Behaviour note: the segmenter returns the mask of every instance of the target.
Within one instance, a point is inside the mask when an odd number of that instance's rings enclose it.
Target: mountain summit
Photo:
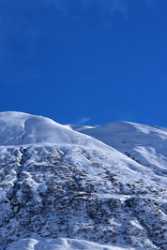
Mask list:
[[[166,129],[156,128],[144,125],[132,123],[116,123],[89,129],[80,129],[80,132],[75,131],[48,118],[17,112],[2,112],[0,116],[0,250],[125,250],[167,250],[167,244],[166,238],[167,232],[167,181],[166,168],[167,164],[166,147],[167,134]]]
[[[70,126],[60,124],[53,120],[49,118],[41,116],[33,115],[27,113],[19,112],[0,112],[0,146],[10,146],[15,145],[15,146],[40,144],[43,145],[55,145],[53,144],[61,145],[65,144],[74,145],[78,145],[88,147],[96,148],[96,147],[105,149],[109,148],[108,146],[96,139],[73,130]]]
[[[49,118],[41,116],[37,116],[25,113],[19,112],[0,112],[0,145],[21,145],[42,143],[44,144],[48,143],[55,144],[53,143],[62,144],[87,144],[87,141],[91,141],[87,137],[74,131],[67,126],[58,123]]]

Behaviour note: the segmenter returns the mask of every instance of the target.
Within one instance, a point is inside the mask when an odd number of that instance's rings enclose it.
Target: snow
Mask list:
[[[88,129],[83,128],[79,128],[79,131],[86,134],[94,137],[98,139],[116,149],[120,152],[127,155],[128,157],[132,159],[151,170],[154,174],[162,177],[166,177],[167,173],[167,129],[163,128],[154,127],[142,124],[135,123],[129,122],[117,122],[115,123],[111,123],[104,125],[98,126]]]
[[[60,124],[52,120],[52,119],[41,116],[37,116],[25,113],[19,112],[0,112],[0,145],[16,145],[37,144],[35,143],[42,144],[40,143],[47,144],[47,143],[54,144],[73,144],[93,146],[101,146],[102,148],[102,143],[98,142],[97,140],[93,140],[88,137],[73,130],[69,126]]]
[[[48,118],[17,112],[1,112],[0,117],[0,250],[167,250],[166,238],[167,232],[167,193],[166,189],[167,181],[167,129],[127,122],[123,122],[94,127],[90,126],[82,128],[77,128],[80,132],[75,131],[68,125],[62,125]]]
[[[71,150],[68,156],[67,161],[78,165],[84,169],[88,167],[90,172],[94,173],[94,168],[92,171],[89,165],[89,161],[79,152],[82,152],[81,146],[88,148],[90,152],[94,150],[97,160],[99,157],[99,151],[100,153],[100,157],[99,161],[105,161],[111,162],[111,159],[107,160],[112,152],[112,165],[119,165],[123,172],[127,169],[126,173],[131,173],[132,176],[138,172],[139,178],[141,173],[142,174],[146,172],[149,173],[149,171],[142,166],[130,159],[125,155],[113,148],[108,146],[100,141],[88,136],[73,130],[68,126],[60,124],[48,118],[19,112],[0,112],[0,142],[1,160],[5,155],[6,149],[12,146],[30,145],[32,150],[32,156],[37,158],[33,160],[36,161],[41,157],[39,152],[36,146],[35,152],[33,145],[59,145],[64,146],[65,151]],[[84,161],[82,158],[84,157]]]
[[[120,247],[103,245],[90,242],[82,240],[75,240],[63,238],[59,238],[61,239],[51,240],[46,240],[38,239],[40,240],[34,239],[25,239],[17,242],[8,247],[7,250],[125,250],[127,249],[125,248]],[[127,250],[134,250],[134,248],[128,248]]]

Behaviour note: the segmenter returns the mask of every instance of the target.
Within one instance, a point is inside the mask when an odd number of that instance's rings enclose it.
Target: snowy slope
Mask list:
[[[89,146],[96,146],[100,145],[102,147],[101,143],[95,140],[90,139],[89,137],[72,130],[69,126],[62,125],[56,122],[51,119],[45,117],[32,115],[30,114],[18,112],[0,112],[0,145],[14,145],[35,144],[39,143],[46,144],[52,143],[61,144],[75,144]]]
[[[160,172],[160,168],[165,168],[165,166],[144,164],[143,158],[143,152],[138,154],[140,160],[132,157],[130,153],[137,153],[136,148],[140,146],[146,149],[152,147],[165,157],[165,150],[166,130],[142,125],[127,123],[119,123],[102,128],[91,129],[95,136],[113,147],[107,145],[93,138],[75,131],[63,125],[57,123],[47,118],[15,112],[0,113],[0,238],[0,250],[124,250],[167,250],[167,244],[166,238],[167,232],[167,179],[165,174]],[[154,157],[157,157],[157,153],[153,152]],[[149,162],[153,159],[148,157]],[[154,168],[158,169],[157,173]]]
[[[112,249],[116,248],[142,250],[154,250],[165,249],[167,245],[162,239],[166,237],[167,219],[167,194],[165,182],[160,185],[149,172],[139,170],[142,166],[127,158],[120,154],[116,155],[112,151],[107,151],[75,145],[26,145],[22,146],[0,146],[0,250],[6,250],[10,245],[10,250],[20,250],[20,245],[23,239],[29,239],[28,243],[35,239],[43,238],[46,250],[52,250],[47,240],[52,240],[56,238],[65,238],[89,241],[91,247],[91,244],[106,245]],[[72,247],[70,241],[67,246]],[[158,248],[161,244],[164,248]],[[73,246],[72,250],[76,250]]]
[[[116,123],[111,123],[106,125],[89,128],[80,128],[79,131],[96,138],[113,147],[119,151],[125,154],[132,159],[145,166],[152,171],[157,175],[163,176],[167,177],[167,130],[163,128],[152,127],[147,125],[140,124],[127,122],[120,122]]]
[[[123,248],[121,247],[110,247],[106,245],[97,244],[82,240],[78,240],[62,239],[53,240],[31,239],[24,239],[26,240],[22,240],[16,243],[11,245],[7,250],[19,250],[17,249],[24,250],[123,250]],[[129,250],[133,250],[135,249],[129,248],[127,249]]]

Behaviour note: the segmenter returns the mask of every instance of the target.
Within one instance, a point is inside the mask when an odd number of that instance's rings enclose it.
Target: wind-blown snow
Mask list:
[[[86,146],[91,147],[101,147],[107,148],[107,146],[96,140],[75,131],[70,128],[70,126],[62,125],[52,120],[52,119],[41,116],[37,116],[25,113],[19,112],[0,112],[0,145],[3,146],[19,145],[36,144],[74,144]]]

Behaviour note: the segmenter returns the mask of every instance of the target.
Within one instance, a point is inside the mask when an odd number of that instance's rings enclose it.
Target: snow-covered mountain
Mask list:
[[[167,174],[167,129],[163,128],[153,127],[146,125],[136,123],[126,122],[118,122],[116,123],[111,123],[106,125],[94,127],[84,127],[77,130],[86,134],[90,135],[111,146],[126,155],[132,159],[145,166],[156,174],[166,178]]]
[[[165,146],[167,135],[166,129],[160,129],[138,124],[126,123],[117,123],[95,128],[84,129],[80,132],[92,135],[102,141],[73,130],[67,126],[61,125],[47,118],[16,112],[5,112],[0,114],[0,250],[136,250],[167,250],[167,196],[166,155]]]
[[[74,131],[68,126],[62,125],[48,118],[19,112],[0,112],[0,145],[18,145],[35,144],[39,143],[44,144],[54,144],[52,143],[61,144],[70,144],[87,145],[98,146],[99,141],[90,139],[88,136],[84,136],[78,132]]]

